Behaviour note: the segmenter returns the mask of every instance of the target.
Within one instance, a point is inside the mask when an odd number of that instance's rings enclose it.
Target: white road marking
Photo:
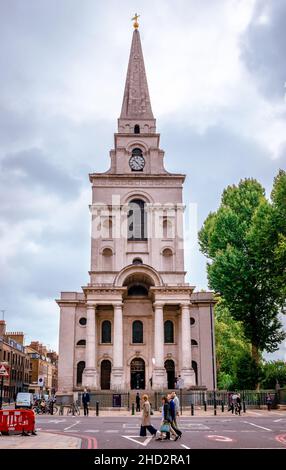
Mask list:
[[[230,437],[218,435],[208,435],[207,437],[212,440],[214,440],[220,442],[231,442],[234,440],[230,438]]]
[[[122,436],[122,437],[141,445],[146,447],[148,444],[153,438],[152,436],[145,438],[145,440],[143,441],[139,441],[138,438],[139,440],[138,436]]]
[[[249,424],[258,428],[268,431],[272,431],[271,429],[261,426],[260,426],[256,424],[245,421],[244,422],[244,423]]]
[[[191,448],[183,444],[181,444],[181,448],[182,447],[186,449],[190,449]]]
[[[108,433],[117,433],[120,431],[118,430],[106,430],[103,432]]]
[[[280,419],[274,420],[274,422],[278,422],[283,420],[281,417]]]
[[[123,423],[123,428],[136,428],[136,429],[140,427],[140,425],[139,424],[131,423]]]
[[[66,419],[52,419],[47,421],[49,423],[51,423],[58,424],[66,421]]]
[[[80,423],[80,421],[77,421],[68,427],[63,430],[66,431]]]
[[[86,430],[83,432],[90,433],[96,433],[100,431],[98,430]]]
[[[191,428],[197,428],[195,427],[200,428],[197,430],[203,430],[210,429],[209,427],[202,423],[188,423],[190,424],[185,424],[184,428],[182,425],[181,427],[185,429],[186,427],[186,429]]]

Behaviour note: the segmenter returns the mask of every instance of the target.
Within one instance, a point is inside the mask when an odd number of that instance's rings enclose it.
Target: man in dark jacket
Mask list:
[[[88,394],[86,387],[82,396],[82,400],[84,411],[84,416],[88,416],[89,412],[88,406],[90,401],[90,397],[89,392]]]

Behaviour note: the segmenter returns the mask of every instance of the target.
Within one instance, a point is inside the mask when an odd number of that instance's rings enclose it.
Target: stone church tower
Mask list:
[[[59,380],[59,392],[63,393],[80,390],[85,386],[92,390],[103,389],[120,390],[139,389],[160,390],[174,387],[177,376],[181,389],[197,385],[213,389],[216,385],[213,322],[213,293],[202,292],[194,293],[194,287],[185,282],[182,191],[185,175],[170,173],[164,168],[164,152],[160,147],[160,135],[156,131],[156,122],[152,111],[138,27],[135,22],[121,113],[118,122],[118,131],[114,136],[114,149],[110,150],[111,167],[106,173],[93,173],[89,175],[92,188],[92,203],[90,207],[92,220],[90,283],[82,288],[82,292],[62,292],[61,297],[57,302],[60,307]]]

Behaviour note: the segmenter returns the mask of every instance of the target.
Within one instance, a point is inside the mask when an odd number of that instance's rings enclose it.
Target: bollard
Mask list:
[[[96,401],[96,416],[99,416],[99,403],[100,402]]]
[[[224,404],[222,401],[221,407],[221,411],[224,412]]]
[[[130,414],[135,415],[135,405],[136,404],[132,403],[132,413]]]
[[[246,405],[244,400],[243,402],[243,411],[245,414],[246,410]]]
[[[214,415],[217,415],[217,403],[215,398],[214,403]]]
[[[204,405],[204,411],[207,411],[207,404],[205,400]]]
[[[191,404],[191,415],[194,416],[194,406],[195,405]]]

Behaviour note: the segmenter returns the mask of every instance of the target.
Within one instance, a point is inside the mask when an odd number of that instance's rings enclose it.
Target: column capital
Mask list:
[[[94,309],[94,311],[97,306],[97,304],[95,303],[86,303],[86,308],[89,309]]]
[[[191,303],[187,301],[183,302],[181,302],[180,305],[182,309],[190,309]]]
[[[117,301],[119,302],[113,302],[112,304],[114,309],[122,309],[123,305],[123,302]]]
[[[155,309],[160,309],[164,307],[165,303],[161,301],[157,301],[153,302],[153,305]]]

